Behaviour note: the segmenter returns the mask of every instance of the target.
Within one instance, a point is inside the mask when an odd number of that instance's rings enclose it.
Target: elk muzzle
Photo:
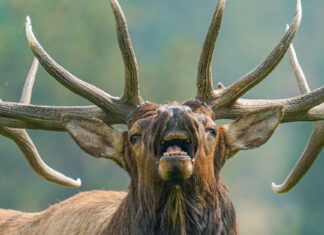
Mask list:
[[[158,134],[157,133],[158,139],[156,147],[156,162],[159,175],[163,180],[177,182],[188,179],[192,175],[195,161],[195,153],[197,149],[197,142],[196,129],[193,121],[187,121],[193,118],[189,114],[187,107],[180,106],[163,108],[163,112],[167,112],[169,114],[163,116],[167,117],[163,123],[164,128],[157,128],[162,132]]]

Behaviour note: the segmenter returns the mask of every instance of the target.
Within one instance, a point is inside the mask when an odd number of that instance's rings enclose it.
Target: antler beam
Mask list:
[[[102,120],[106,123],[113,124],[126,123],[125,117],[120,114],[119,115],[111,116],[96,106],[50,106],[32,105],[10,102],[2,102],[0,105],[0,125],[16,128],[37,129],[61,131],[65,131],[61,118],[62,115],[68,113],[90,118],[94,117]],[[324,114],[318,104],[323,102],[324,87],[317,89],[314,97],[312,93],[287,99],[269,100],[260,100],[240,99],[231,106],[220,109],[214,108],[215,119],[234,119],[249,112],[258,110],[258,109],[274,105],[284,105],[285,114],[281,122],[311,121],[324,120]],[[308,100],[307,104],[304,106],[304,100]],[[309,107],[315,107],[308,110]]]
[[[62,123],[62,115],[67,113],[81,116],[91,118],[95,117],[100,119],[104,121],[105,123],[114,124],[126,123],[126,116],[123,115],[123,113],[116,113],[116,115],[110,115],[98,107],[96,106],[49,106],[26,104],[10,102],[2,102],[0,105],[0,124],[5,125],[9,127],[19,128],[34,129],[39,129],[61,131],[66,131]]]
[[[234,119],[239,116],[252,111],[255,111],[262,108],[275,105],[283,105],[285,113],[283,118],[281,122],[309,121],[324,120],[324,114],[318,110],[318,107],[314,107],[324,103],[324,86],[323,86],[307,94],[302,95],[285,99],[264,100],[242,99],[238,99],[233,105],[228,107],[218,108],[214,106],[213,109],[216,119]]]

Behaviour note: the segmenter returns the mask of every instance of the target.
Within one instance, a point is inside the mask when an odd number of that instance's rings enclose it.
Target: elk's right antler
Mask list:
[[[64,113],[75,114],[86,117],[97,117],[109,124],[126,123],[127,119],[133,108],[143,103],[142,99],[139,92],[137,63],[128,33],[126,20],[117,0],[110,0],[115,18],[119,44],[124,62],[125,68],[125,84],[124,93],[121,98],[115,97],[88,83],[83,81],[70,73],[52,59],[38,42],[33,33],[30,18],[26,17],[26,34],[28,42],[34,54],[38,59],[35,58],[23,90],[20,103],[4,102],[0,103],[1,114],[0,123],[0,133],[16,142],[34,171],[43,178],[54,183],[70,187],[79,187],[81,183],[80,179],[74,180],[69,178],[47,166],[41,158],[35,146],[24,129],[14,129],[17,128],[34,128],[65,131],[61,118]],[[69,107],[63,107],[29,105],[30,99],[38,65],[38,61],[56,80],[69,89],[79,95],[87,99],[97,106]]]
[[[30,105],[21,103],[5,102],[1,103],[0,108],[0,124],[10,127],[21,128],[29,128],[51,130],[66,131],[62,124],[61,116],[65,113],[74,114],[89,118],[94,117],[98,118],[109,124],[125,124],[127,120],[128,116],[135,107],[143,103],[142,99],[139,92],[137,63],[128,32],[126,20],[122,10],[117,0],[111,0],[110,2],[115,16],[118,40],[125,66],[125,84],[124,93],[121,98],[112,96],[98,88],[78,78],[66,70],[50,57],[34,36],[30,19],[26,17],[26,34],[28,42],[34,54],[45,69],[50,74],[59,82],[70,90],[92,102],[95,106],[52,106]]]
[[[81,183],[80,179],[74,180],[58,172],[46,165],[39,154],[33,142],[30,138],[25,129],[17,129],[5,127],[0,125],[0,134],[9,138],[13,140],[17,145],[22,152],[32,169],[41,177],[51,182],[61,185],[69,187],[80,187]],[[38,61],[35,57],[27,77],[25,83],[24,87],[22,91],[20,102],[25,104],[29,104],[31,99],[32,91],[38,67]]]

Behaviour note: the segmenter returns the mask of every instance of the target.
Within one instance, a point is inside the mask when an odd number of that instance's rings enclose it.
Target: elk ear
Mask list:
[[[271,136],[279,124],[283,117],[283,106],[273,106],[267,108],[261,109],[247,114],[238,118],[231,123],[223,126],[226,144],[229,148],[229,150],[227,158],[231,157],[240,150],[251,149],[259,146],[265,143]]]
[[[123,133],[106,124],[101,120],[94,118],[90,119],[79,116],[64,114],[62,117],[64,125],[67,130],[72,137],[81,148],[86,152],[95,157],[100,158],[107,158],[112,160],[117,163],[120,167],[124,168],[123,151]]]

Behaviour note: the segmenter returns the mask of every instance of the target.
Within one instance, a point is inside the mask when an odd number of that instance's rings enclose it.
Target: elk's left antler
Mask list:
[[[320,153],[324,146],[324,121],[317,121],[313,123],[314,128],[303,153],[296,164],[287,177],[283,183],[279,185],[272,183],[272,188],[275,192],[279,193],[283,193],[287,192],[293,188],[301,179],[309,169]],[[296,53],[292,44],[291,43],[289,50],[289,56],[291,65],[299,87],[301,93],[304,94],[310,93],[310,89],[308,85],[307,80],[298,61]],[[316,107],[317,111],[324,113],[324,104],[323,104]]]
[[[224,87],[220,82],[218,85],[218,90],[214,90],[211,75],[211,63],[212,55],[222,19],[223,12],[225,5],[225,0],[220,0],[218,4],[203,46],[198,68],[197,85],[197,94],[196,99],[200,100],[210,105],[213,109],[216,119],[233,119],[248,112],[254,111],[258,109],[274,105],[284,105],[285,116],[281,122],[321,120],[324,118],[324,114],[320,112],[309,112],[310,109],[324,102],[324,86],[304,95],[286,99],[266,100],[240,99],[240,97],[264,79],[279,63],[287,51],[300,25],[302,14],[301,0],[297,0],[295,16],[289,28],[281,40],[264,61],[253,70],[239,79],[237,82],[228,87]]]
[[[264,61],[253,70],[239,79],[239,80],[227,88],[220,83],[218,85],[218,90],[213,89],[211,70],[211,62],[212,56],[222,20],[223,11],[225,6],[225,1],[220,0],[217,6],[208,32],[203,47],[198,67],[197,88],[197,94],[196,98],[210,105],[213,109],[216,119],[225,118],[234,118],[245,113],[269,106],[280,104],[284,106],[284,110],[285,114],[282,122],[288,122],[302,120],[324,120],[324,87],[319,88],[311,92],[309,88],[305,77],[298,62],[292,45],[291,44],[294,37],[299,28],[302,14],[301,4],[300,0],[297,0],[296,11],[295,16],[290,26],[286,28],[286,32],[281,40]],[[284,56],[288,49],[293,70],[297,79],[302,95],[286,99],[270,100],[256,100],[238,99],[244,94],[264,79],[279,63]],[[324,121],[318,121],[314,123],[314,129],[303,154],[283,184],[279,185],[272,184],[273,190],[279,193],[283,193],[288,191],[298,182],[311,166],[321,151],[324,145]]]

